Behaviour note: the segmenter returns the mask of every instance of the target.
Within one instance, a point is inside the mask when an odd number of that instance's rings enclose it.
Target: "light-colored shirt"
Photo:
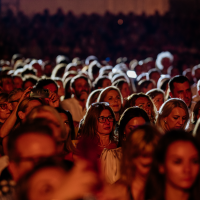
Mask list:
[[[61,103],[61,107],[65,110],[71,111],[70,112],[72,115],[73,121],[80,122],[80,121],[84,116],[86,114],[86,110],[85,108],[83,109],[81,105],[80,105],[78,100],[73,97],[74,98],[67,99],[62,101]]]

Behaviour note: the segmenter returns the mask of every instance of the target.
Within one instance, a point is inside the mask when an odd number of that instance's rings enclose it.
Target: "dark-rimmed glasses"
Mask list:
[[[113,122],[114,120],[115,119],[111,116],[105,117],[102,116],[98,118],[99,123],[105,123],[106,122],[106,118],[109,122]]]
[[[1,104],[0,103],[0,107],[3,111],[4,110],[8,109],[8,105],[5,103]]]

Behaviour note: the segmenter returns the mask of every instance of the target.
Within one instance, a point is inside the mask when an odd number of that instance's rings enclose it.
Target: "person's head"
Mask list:
[[[188,108],[187,107],[185,103],[181,99],[173,98],[168,100],[161,106],[161,107],[158,114],[157,123],[156,121],[157,126],[161,128],[164,132],[174,129],[184,129],[186,125],[189,118]]]
[[[21,76],[17,75],[15,75],[14,77],[13,75],[13,80],[15,90],[17,88],[23,88],[23,81]]]
[[[126,184],[130,186],[135,177],[139,177],[147,179],[151,166],[152,162],[152,155],[160,137],[160,133],[159,132],[154,126],[148,125],[144,125],[135,129],[129,134],[125,143],[122,148],[122,152],[123,156],[121,162],[121,180]]]
[[[4,92],[9,94],[14,88],[13,80],[11,76],[9,75],[5,75],[1,77],[0,80],[0,85],[2,88]]]
[[[65,63],[61,63],[57,65],[56,65],[53,70],[51,76],[52,79],[56,77],[62,78],[66,67],[66,64]]]
[[[41,77],[43,74],[43,69],[41,65],[39,64],[37,60],[35,60],[30,63],[30,64],[33,68],[37,70],[37,77]]]
[[[14,110],[18,103],[21,97],[24,92],[24,90],[20,88],[16,88],[18,89],[15,89],[11,92],[10,93],[8,97],[9,104],[10,102],[12,105],[13,110]]]
[[[103,89],[97,89],[93,91],[93,93],[92,91],[88,97],[86,104],[86,109],[88,109],[89,108],[91,104],[96,102],[99,95],[102,90]]]
[[[14,130],[9,134],[8,139],[7,146],[8,154],[10,162],[9,165],[9,169],[12,175],[14,180],[17,180],[30,170],[35,166],[37,162],[46,157],[52,156],[56,154],[56,144],[55,140],[53,136],[52,130],[49,125],[49,121],[43,120],[39,119],[41,120],[36,120],[30,123],[26,123],[22,126],[21,126],[17,129]]]
[[[79,100],[85,100],[87,99],[90,92],[91,85],[90,82],[85,76],[78,75],[74,77],[73,77],[70,82],[70,86],[71,90],[75,97],[76,98]]]
[[[172,78],[175,76],[180,75],[179,69],[175,67],[171,66],[170,66],[167,71],[167,75],[168,73],[171,77]]]
[[[195,66],[192,68],[192,76],[194,77],[194,81],[197,82],[200,78],[200,64]]]
[[[197,124],[196,123],[200,116],[200,101],[198,101],[195,105],[195,107],[193,109],[192,116],[192,120],[191,120],[193,124]]]
[[[8,101],[8,94],[6,93],[0,93],[0,122],[3,123],[4,123],[9,116],[10,116],[11,112],[13,109],[12,110],[12,106]]]
[[[60,114],[58,112],[54,107],[46,105],[40,105],[42,106],[35,107],[30,113],[27,117],[27,121],[31,121],[38,118],[45,119],[51,121],[50,126],[52,128],[53,132],[53,134],[57,142],[57,152],[62,153],[66,150],[65,147],[66,141],[68,137],[65,124],[64,124]]]
[[[101,66],[99,62],[95,60],[96,61],[93,61],[89,64],[88,69],[88,74],[91,81],[93,81],[98,77],[100,68],[101,68]]]
[[[47,79],[40,79],[37,83],[35,87],[38,89],[49,89],[51,92],[58,93],[58,87],[57,83],[53,80],[49,78],[45,78]]]
[[[118,125],[119,123],[119,146],[122,146],[123,141],[125,141],[128,136],[133,130],[139,126],[140,126],[146,123],[150,123],[149,117],[148,116],[146,112],[142,109],[138,107],[132,107],[127,109],[126,109],[122,115],[120,119]]]
[[[169,85],[170,93],[169,93],[171,98],[177,98],[181,99],[185,102],[188,107],[190,107],[192,99],[192,94],[190,84],[188,79],[184,76],[179,75],[174,77],[169,81]]]
[[[53,66],[51,62],[49,61],[45,61],[43,64],[43,73],[48,77],[50,77],[53,69]]]
[[[120,79],[112,83],[112,86],[114,86],[118,88],[120,90],[121,94],[124,99],[128,97],[131,93],[129,84],[124,79]]]
[[[109,135],[111,140],[113,140],[114,133],[115,115],[113,111],[107,102],[101,102],[97,103],[93,103],[89,108],[84,118],[84,119],[81,131],[81,136],[86,137],[90,137],[88,138],[94,139],[98,137],[98,135]]]
[[[109,86],[111,86],[111,81],[108,76],[101,76],[97,78],[96,79],[94,82],[94,89],[101,89],[105,88]]]
[[[153,123],[155,123],[157,115],[156,113],[156,109],[152,101],[149,96],[144,94],[145,93],[135,93],[137,94],[133,94],[127,98],[127,101],[125,105],[125,108],[134,107],[132,106],[137,106],[141,108],[146,112],[149,117],[150,121]]]
[[[72,77],[68,77],[70,78],[65,79],[64,84],[63,83],[65,90],[65,98],[63,99],[67,99],[71,98],[72,90],[71,92],[70,84]]]
[[[70,112],[58,107],[57,109],[56,107],[56,109],[60,115],[63,122],[65,126],[66,130],[66,141],[65,148],[67,152],[73,152],[74,150],[74,149],[73,145],[71,141],[73,139],[74,141],[75,137],[75,132],[73,122],[72,116]]]
[[[157,55],[156,64],[156,65],[159,69],[163,71],[164,74],[168,74],[167,73],[168,68],[172,65],[173,60],[173,56],[170,52],[166,51],[167,52],[162,52]]]
[[[197,83],[197,91],[200,96],[200,79]]]
[[[153,89],[154,87],[155,89],[155,82],[152,80],[141,80],[140,82],[139,80],[138,86],[138,90],[137,88],[138,92],[147,93],[148,91]]]
[[[29,172],[18,181],[16,188],[16,194],[17,200],[23,199],[24,200],[47,200],[51,199],[52,195],[62,186],[62,184],[66,177],[66,173],[68,170],[63,164],[53,159],[47,158],[46,160],[40,163],[36,166],[35,165],[34,169]]]
[[[165,92],[164,94],[163,90],[155,88],[156,89],[153,89],[147,92],[146,95],[147,95],[151,98],[153,102],[156,107],[156,108],[158,112],[160,108],[164,102],[165,98]]]
[[[110,106],[115,113],[119,113],[121,109],[123,103],[123,99],[121,94],[118,88],[113,86],[109,86],[111,87],[108,87],[102,90],[98,97],[97,102],[108,102]]]
[[[175,190],[179,193],[188,192],[189,194],[188,199],[192,199],[195,200],[199,199],[199,166],[200,152],[199,145],[194,137],[190,134],[182,130],[173,130],[162,136],[155,149],[152,165],[149,175],[149,178],[146,185],[146,199],[153,199],[157,200],[161,199],[165,199],[166,192],[166,188],[170,189],[169,193]],[[174,200],[178,198],[177,196],[174,196]]]
[[[194,83],[191,69],[189,68],[188,68],[184,70],[182,74],[183,76],[187,77],[190,82],[190,84],[193,84]]]
[[[24,79],[23,86],[24,89],[26,89],[26,88],[35,86],[37,82],[38,81],[36,76],[27,75]]]
[[[157,86],[157,83],[159,79],[161,76],[161,74],[159,70],[155,68],[151,69],[150,69],[147,74],[147,79],[149,80],[151,80],[149,79],[154,80],[154,81]]]
[[[19,105],[17,111],[17,115],[18,119],[22,122],[25,122],[27,118],[27,116],[32,110],[34,108],[38,106],[42,105],[42,103],[40,99],[36,98],[33,98],[30,97],[23,99]]]

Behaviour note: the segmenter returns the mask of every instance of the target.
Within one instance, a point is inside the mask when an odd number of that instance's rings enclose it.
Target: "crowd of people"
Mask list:
[[[70,62],[65,55],[58,55],[55,60],[56,66],[47,61],[27,58],[20,54],[13,54],[11,61],[1,59],[0,96],[0,175],[0,199],[31,200],[44,200],[57,199],[61,200],[82,199],[115,200],[121,199],[126,200],[164,199],[169,200],[199,200],[200,176],[200,95],[200,65],[196,65],[191,68],[185,68],[181,75],[178,69],[173,66],[174,57],[169,51],[158,53],[156,60],[150,57],[139,61],[135,59],[127,63],[127,59],[122,57],[117,59],[116,65],[111,66],[108,60],[100,61],[93,55],[87,57],[84,62],[77,56]]]

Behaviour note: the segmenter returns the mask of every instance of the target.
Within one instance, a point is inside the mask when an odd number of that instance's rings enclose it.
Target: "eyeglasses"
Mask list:
[[[105,123],[106,122],[106,118],[109,122],[113,122],[114,120],[115,119],[111,116],[105,117],[102,116],[98,118],[98,121],[101,123]]]
[[[4,110],[8,109],[8,105],[6,103],[4,104],[0,104],[0,108],[3,110]]]

